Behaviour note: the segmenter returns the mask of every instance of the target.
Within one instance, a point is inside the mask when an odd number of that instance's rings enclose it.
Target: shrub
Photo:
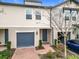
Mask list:
[[[11,43],[12,42],[8,41],[6,47],[7,45],[7,50],[11,50]]]
[[[5,51],[1,51],[0,54],[0,59],[8,59],[12,54],[13,53],[9,50],[3,50]]]
[[[52,59],[53,55],[53,54],[50,50],[46,55],[47,58]]]
[[[70,57],[69,55],[67,59],[79,59],[79,57],[77,56],[71,55]]]
[[[62,54],[60,50],[58,50],[54,53],[56,56],[57,57],[62,57]]]
[[[42,48],[43,47],[42,44],[42,40],[39,40],[39,46],[37,47]]]
[[[64,45],[60,44],[59,44],[57,48],[59,50],[62,52],[64,52]]]
[[[57,46],[57,39],[55,39],[55,46]]]
[[[58,47],[59,41],[58,39],[55,39],[55,46]]]

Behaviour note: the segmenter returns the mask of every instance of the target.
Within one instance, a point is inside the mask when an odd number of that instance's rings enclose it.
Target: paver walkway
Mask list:
[[[6,47],[0,47],[0,51],[2,51],[6,49]]]
[[[16,49],[16,50],[12,58],[13,59],[40,59],[36,52],[37,51],[33,48],[20,48]]]
[[[49,52],[49,51],[54,52],[56,51],[48,44],[43,45],[44,47],[44,49],[38,50],[37,49],[37,54],[45,54]]]

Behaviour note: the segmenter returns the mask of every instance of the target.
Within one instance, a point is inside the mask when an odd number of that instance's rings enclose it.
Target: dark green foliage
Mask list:
[[[12,51],[10,50],[5,50],[1,52],[0,53],[0,59],[10,59],[8,58],[12,55]]]
[[[52,59],[53,55],[54,54],[50,51],[46,54],[47,58]]]
[[[55,39],[55,47],[57,47],[59,43],[59,40],[57,39]]]
[[[37,47],[42,48],[43,47],[42,44],[42,40],[39,40],[39,46]]]
[[[36,50],[43,49],[44,49],[44,48],[42,44],[42,40],[39,40],[39,44],[36,48]]]
[[[7,45],[7,50],[11,50],[11,43],[12,42],[8,41],[6,47]]]
[[[57,40],[55,38],[55,47],[57,44]]]

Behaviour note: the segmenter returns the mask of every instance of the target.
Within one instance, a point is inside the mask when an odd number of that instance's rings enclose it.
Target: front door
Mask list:
[[[5,29],[5,44],[7,44],[8,40],[8,29]]]
[[[43,41],[47,42],[47,29],[43,29],[42,35],[43,33],[42,37]]]

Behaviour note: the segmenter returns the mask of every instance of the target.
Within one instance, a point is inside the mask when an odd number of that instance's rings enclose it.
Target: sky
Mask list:
[[[56,5],[63,2],[65,0],[43,0],[42,3],[43,1],[43,5],[52,6]]]
[[[63,2],[65,0],[41,0],[43,5],[49,6],[53,6]],[[3,2],[16,3],[23,4],[24,2],[24,0],[0,0]]]

